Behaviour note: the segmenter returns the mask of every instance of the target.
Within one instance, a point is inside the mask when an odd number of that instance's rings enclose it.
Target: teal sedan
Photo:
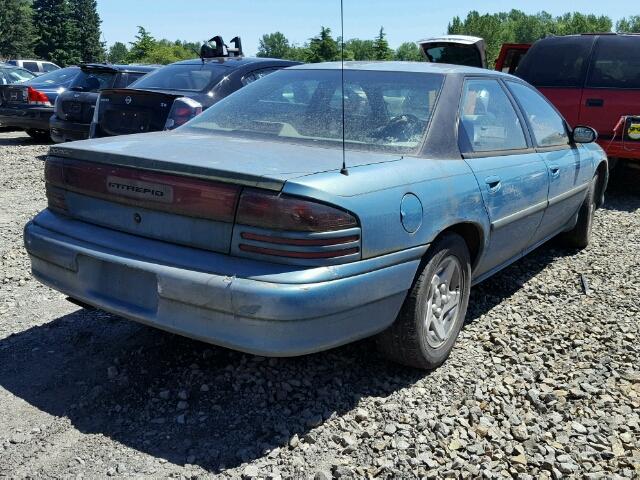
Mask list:
[[[493,71],[440,64],[392,62],[378,63],[346,62],[298,66],[275,72],[232,94],[175,131],[88,140],[51,147],[45,169],[48,207],[25,226],[25,241],[35,277],[82,305],[90,305],[148,325],[234,349],[267,356],[294,356],[324,350],[376,334],[379,349],[391,359],[415,367],[433,369],[446,360],[464,323],[470,288],[559,234],[573,248],[587,247],[596,207],[602,204],[608,176],[607,157],[595,142],[597,133],[586,125],[571,129],[553,106],[531,86],[515,77]]]

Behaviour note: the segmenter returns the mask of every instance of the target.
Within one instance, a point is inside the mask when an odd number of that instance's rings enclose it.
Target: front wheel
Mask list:
[[[565,245],[574,248],[582,249],[588,246],[590,242],[592,230],[594,215],[596,208],[596,191],[599,177],[597,173],[592,180],[586,197],[578,213],[578,219],[574,228],[562,235],[562,239]]]
[[[469,298],[471,270],[469,253],[465,242],[458,234],[448,233],[441,237],[431,246],[423,267],[393,325],[377,337],[378,349],[388,358],[399,363],[423,369],[434,369],[441,365],[449,355],[464,322]]]

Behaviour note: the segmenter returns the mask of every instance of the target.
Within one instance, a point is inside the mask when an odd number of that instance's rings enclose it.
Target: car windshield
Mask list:
[[[183,91],[202,92],[210,88],[222,78],[224,74],[228,72],[230,68],[217,64],[213,65],[208,63],[199,63],[197,64],[176,64],[167,66],[150,73],[132,84],[130,88],[136,88],[154,90],[172,90]]]
[[[20,68],[9,68],[4,71],[5,75],[9,82],[13,82],[17,83],[32,79],[36,76],[27,70]]]
[[[216,133],[259,137],[282,141],[341,146],[343,137],[342,119],[341,70],[280,70],[251,84],[219,102],[183,127]],[[432,114],[444,77],[439,74],[345,70],[344,75],[344,135],[346,148],[409,153],[417,152]]]
[[[82,69],[80,73],[75,78],[71,85],[71,89],[81,91],[92,91],[94,92],[102,89],[111,87],[117,72],[113,71],[100,69],[90,70]]]
[[[78,75],[80,71],[79,67],[66,67],[68,68],[58,69],[44,74],[38,77],[33,78],[25,83],[35,85],[35,84],[42,85],[61,85],[69,83],[72,80]]]

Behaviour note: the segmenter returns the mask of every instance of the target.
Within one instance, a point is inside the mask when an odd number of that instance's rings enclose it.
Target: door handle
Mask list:
[[[501,185],[501,179],[497,176],[490,176],[485,179],[485,181],[488,187],[488,189],[490,193],[494,193],[498,191],[500,189]]]
[[[559,166],[554,165],[550,165],[549,168],[550,172],[552,177],[555,178],[559,177],[560,173],[560,169]]]
[[[600,98],[588,98],[586,101],[586,106],[591,107],[603,107],[604,103],[604,100]]]

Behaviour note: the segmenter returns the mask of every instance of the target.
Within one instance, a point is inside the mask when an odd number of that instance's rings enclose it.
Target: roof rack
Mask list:
[[[234,37],[231,41],[233,48],[230,47],[225,44],[221,36],[215,36],[203,44],[200,50],[200,57],[204,62],[204,59],[212,58],[235,57],[239,57],[243,56],[242,44],[239,36]]]

